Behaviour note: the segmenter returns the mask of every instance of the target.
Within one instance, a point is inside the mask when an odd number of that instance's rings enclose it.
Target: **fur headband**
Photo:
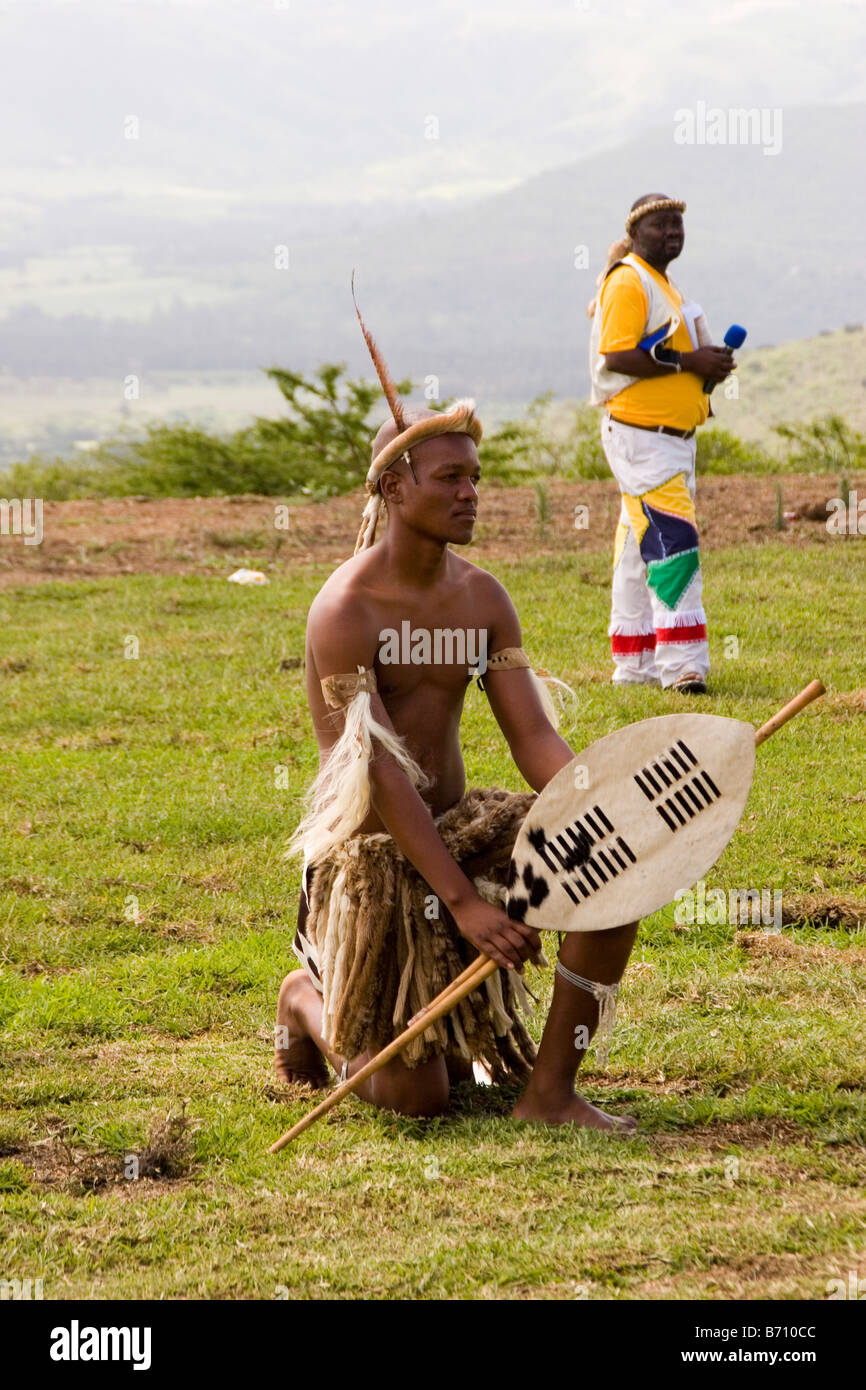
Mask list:
[[[354,554],[373,544],[382,503],[379,484],[382,474],[397,460],[405,456],[410,463],[409,450],[425,440],[449,433],[467,434],[477,446],[482,436],[482,426],[475,413],[475,402],[469,398],[457,400],[449,409],[423,416],[408,409],[400,399],[394,382],[378,347],[365,325],[355,298],[353,273],[352,280],[352,293],[358,321],[398,431],[397,436],[382,447],[371,463],[366,480],[366,487],[369,497],[365,506]]]
[[[650,213],[662,210],[671,209],[684,213],[686,209],[686,203],[681,200],[670,198],[659,198],[639,205],[630,211],[626,219],[625,226],[626,233],[630,236],[636,223]]]

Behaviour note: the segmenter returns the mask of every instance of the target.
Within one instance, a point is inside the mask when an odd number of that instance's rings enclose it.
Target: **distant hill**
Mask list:
[[[738,355],[739,400],[727,400],[717,391],[713,397],[718,423],[743,438],[771,444],[775,438],[772,425],[807,420],[830,413],[840,414],[853,427],[866,435],[866,333],[862,324],[851,329]]]
[[[493,197],[346,232],[348,221],[335,206],[331,223],[342,234],[292,235],[291,208],[249,200],[237,225],[205,204],[200,223],[191,222],[177,242],[166,245],[158,223],[145,223],[144,242],[122,257],[123,240],[134,235],[134,217],[112,228],[117,266],[98,254],[84,275],[76,266],[49,296],[39,276],[57,274],[56,263],[32,270],[32,292],[21,268],[0,272],[0,287],[12,308],[0,323],[0,367],[15,375],[92,377],[169,370],[248,369],[278,363],[308,370],[322,360],[346,360],[354,372],[370,370],[349,297],[349,276],[354,265],[362,308],[397,374],[439,378],[441,394],[473,393],[491,403],[527,401],[548,387],[562,395],[586,394],[588,325],[583,312],[609,242],[620,234],[625,211],[636,195],[655,188],[678,193],[688,202],[686,251],[671,272],[690,296],[702,302],[719,339],[730,321],[746,323],[750,346],[775,345],[837,329],[861,315],[864,298],[864,181],[856,177],[866,133],[866,104],[784,110],[781,152],[766,156],[760,146],[683,146],[673,141],[673,121],[613,150],[561,166]],[[110,319],[87,311],[90,279],[101,303],[113,304]],[[288,236],[289,269],[274,269],[273,245]],[[589,268],[575,269],[575,247],[588,247]],[[94,231],[86,220],[76,227],[77,244]],[[46,313],[45,303],[76,312]]]
[[[472,392],[484,397],[526,399],[549,387],[564,395],[585,395],[588,388],[588,324],[584,311],[609,243],[622,233],[622,218],[636,195],[659,188],[686,199],[686,252],[670,269],[675,281],[704,306],[718,341],[731,321],[745,323],[752,348],[811,337],[861,317],[866,295],[866,266],[862,230],[866,206],[864,182],[850,177],[861,158],[866,130],[866,105],[845,108],[785,111],[782,154],[766,157],[758,147],[677,146],[669,129],[657,129],[619,149],[551,171],[465,211],[319,249],[315,260],[301,266],[286,330],[311,347],[325,307],[332,354],[363,360],[343,286],[348,263],[355,264],[362,306],[395,368],[421,378],[431,372],[441,376],[445,393]],[[574,269],[574,247],[588,246],[590,270]]]

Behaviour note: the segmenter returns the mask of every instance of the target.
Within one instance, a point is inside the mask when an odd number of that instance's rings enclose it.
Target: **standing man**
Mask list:
[[[606,406],[601,429],[604,452],[623,495],[615,541],[610,632],[615,684],[657,684],[686,693],[705,693],[709,659],[695,510],[695,430],[708,418],[709,401],[705,386],[723,381],[736,366],[727,348],[712,346],[706,319],[697,303],[687,302],[666,273],[668,264],[681,254],[684,245],[683,202],[661,194],[646,194],[634,203],[626,221],[626,238],[610,247],[597,298],[588,308],[593,318],[590,355],[593,405]]]

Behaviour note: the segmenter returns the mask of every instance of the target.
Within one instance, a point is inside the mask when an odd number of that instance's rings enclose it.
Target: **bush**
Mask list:
[[[88,463],[58,458],[49,460],[35,453],[28,460],[11,464],[0,476],[0,489],[5,497],[38,497],[44,500],[67,500],[77,498],[123,495],[129,491],[123,478],[112,479],[107,470],[92,462],[93,455],[88,456]]]
[[[848,426],[841,416],[829,414],[806,423],[776,425],[775,431],[785,443],[785,465],[791,471],[818,472],[858,471],[866,467],[866,439],[862,434]]]
[[[141,437],[125,433],[74,459],[34,457],[11,465],[0,480],[0,490],[8,496],[32,496],[50,500],[142,494],[153,498],[245,494],[291,497],[301,495],[316,500],[350,491],[363,483],[368,467],[373,432],[367,417],[381,395],[378,385],[360,380],[344,380],[342,364],[323,364],[311,379],[280,368],[266,369],[285,399],[286,415],[274,419],[258,418],[251,425],[228,435],[215,435],[193,424],[149,424]],[[549,479],[606,479],[611,477],[601,444],[599,412],[588,406],[553,402],[552,392],[535,398],[521,417],[507,420],[481,441],[480,454],[485,481],[506,485],[544,483]],[[719,426],[698,432],[696,462],[698,474],[776,473],[781,471],[854,472],[866,468],[866,439],[837,415],[829,415],[806,424],[775,426],[786,452],[781,460]],[[397,388],[404,395],[411,391],[412,382],[402,381]]]
[[[696,439],[696,473],[701,474],[718,475],[746,473],[770,473],[778,471],[778,461],[757,445],[743,441],[722,426],[715,426],[708,429],[699,430]]]
[[[278,419],[257,418],[253,424],[230,435],[214,435],[193,424],[148,424],[142,437],[126,435],[107,441],[87,456],[87,461],[35,458],[13,465],[3,476],[2,487],[12,495],[41,497],[47,500],[139,494],[155,497],[254,494],[288,496],[299,494],[320,498],[352,490],[364,481],[369,463],[373,431],[367,421],[371,408],[381,395],[378,386],[364,381],[341,381],[342,364],[324,364],[311,379],[276,367],[266,370],[285,399],[289,413]],[[397,383],[400,391],[411,391],[411,381]]]
[[[548,392],[534,399],[522,419],[506,421],[491,435],[483,439],[479,451],[485,480],[511,485],[549,478],[605,478],[611,476],[600,441],[600,418],[598,412],[587,406],[571,406],[555,415],[552,405],[552,393]]]

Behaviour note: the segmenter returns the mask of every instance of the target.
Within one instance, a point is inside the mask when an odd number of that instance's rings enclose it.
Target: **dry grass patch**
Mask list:
[[[782,924],[789,926],[815,925],[856,930],[866,925],[866,904],[849,895],[813,894],[790,896],[783,893]]]
[[[828,701],[828,708],[831,715],[835,714],[842,717],[855,713],[866,714],[866,687],[850,691],[837,693]]]
[[[636,1284],[634,1296],[655,1300],[690,1299],[746,1300],[827,1299],[827,1284],[831,1279],[840,1278],[847,1282],[849,1269],[866,1272],[866,1247],[859,1253],[852,1253],[850,1258],[820,1254],[807,1256],[791,1253],[757,1255],[750,1259],[735,1259],[716,1262],[708,1270],[689,1270]]]
[[[733,943],[753,956],[777,961],[794,962],[807,966],[814,964],[866,965],[866,949],[851,947],[843,948],[821,945],[805,945],[776,933],[757,932],[737,932]]]
[[[180,1113],[163,1117],[156,1116],[149,1127],[146,1143],[138,1156],[140,1177],[165,1178],[176,1178],[186,1176],[193,1165],[191,1142],[192,1131],[196,1123],[187,1116],[185,1103]]]

